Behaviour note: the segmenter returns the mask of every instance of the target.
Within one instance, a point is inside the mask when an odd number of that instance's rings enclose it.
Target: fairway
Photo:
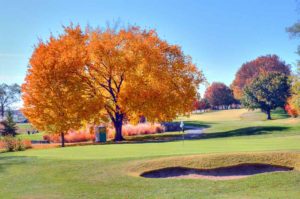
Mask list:
[[[0,198],[188,198],[246,198],[297,198],[300,194],[300,172],[296,170],[289,172],[279,172],[255,175],[248,178],[223,181],[214,181],[203,179],[149,179],[130,174],[135,171],[142,170],[150,162],[152,166],[168,164],[169,156],[180,165],[184,164],[197,167],[202,165],[213,166],[237,163],[242,160],[253,161],[257,154],[263,153],[257,161],[263,161],[266,156],[272,161],[288,164],[292,159],[299,168],[300,141],[299,122],[294,119],[280,116],[280,111],[273,113],[275,119],[271,121],[265,121],[261,118],[259,112],[250,112],[242,110],[230,110],[194,115],[188,118],[178,118],[197,125],[206,126],[204,130],[205,136],[199,140],[191,140],[154,143],[96,145],[34,150],[10,153],[2,153],[0,159],[0,179],[1,187]],[[152,163],[163,159],[164,164],[156,164]],[[243,134],[243,129],[249,132]]]

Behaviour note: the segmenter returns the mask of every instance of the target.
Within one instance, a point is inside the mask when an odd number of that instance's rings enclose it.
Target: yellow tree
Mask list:
[[[65,28],[65,33],[56,38],[52,36],[47,42],[40,41],[36,47],[31,58],[25,82],[22,86],[22,96],[24,103],[23,113],[36,128],[51,133],[61,133],[62,146],[64,146],[64,135],[70,129],[74,129],[79,128],[84,120],[88,120],[95,109],[91,107],[96,105],[100,106],[104,103],[97,103],[93,102],[94,98],[90,94],[88,87],[81,83],[81,78],[78,77],[77,73],[83,73],[84,67],[87,61],[87,57],[86,46],[87,36],[83,34],[79,26],[75,27],[70,26]]]
[[[138,27],[131,27],[117,31],[109,28],[105,30],[95,30],[89,31],[89,41],[87,46],[89,61],[84,72],[81,76],[82,80],[90,87],[90,91],[94,91],[94,97],[98,98],[97,103],[103,102],[103,107],[114,125],[116,134],[115,140],[119,141],[123,139],[122,134],[122,125],[125,118],[131,121],[137,121],[140,116],[144,116],[150,121],[161,121],[172,120],[179,114],[189,113],[193,108],[193,103],[196,97],[198,86],[204,79],[202,74],[192,62],[189,56],[184,55],[180,47],[176,45],[170,45],[165,41],[160,39],[154,30],[142,30]]]
[[[291,107],[292,108],[299,114],[300,114],[300,66],[298,66],[298,70],[296,74],[290,79],[292,79],[292,83],[291,92],[292,95],[289,100],[288,103]]]

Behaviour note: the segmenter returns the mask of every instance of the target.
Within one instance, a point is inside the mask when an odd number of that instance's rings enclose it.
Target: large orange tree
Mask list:
[[[202,74],[192,62],[190,57],[185,55],[182,51],[179,46],[169,44],[165,41],[159,38],[157,34],[154,30],[143,30],[137,27],[130,27],[125,29],[115,30],[108,28],[104,30],[89,30],[86,34],[82,34],[75,40],[79,43],[78,47],[62,48],[62,52],[56,53],[50,53],[53,57],[57,66],[52,68],[50,73],[61,74],[61,76],[50,76],[41,71],[43,76],[48,76],[48,79],[55,82],[67,82],[62,86],[65,90],[64,94],[71,99],[77,99],[74,106],[70,102],[70,107],[65,109],[76,115],[78,120],[88,120],[102,118],[109,118],[114,125],[116,134],[115,140],[119,141],[123,139],[122,134],[122,127],[124,120],[132,122],[138,121],[139,117],[144,116],[149,121],[155,121],[172,120],[179,114],[184,114],[193,110],[193,102],[196,97],[198,86],[203,80]],[[39,59],[38,63],[31,62],[31,67],[28,74],[27,81],[23,87],[24,95],[24,101],[26,101],[25,93],[30,98],[35,95],[30,93],[35,88],[30,83],[29,79],[34,79],[31,74],[35,64],[40,68],[44,68],[46,56],[34,53],[32,59]],[[64,102],[54,90],[54,97],[48,96],[53,102]],[[70,54],[74,55],[71,59],[60,61],[61,53]],[[84,111],[83,115],[80,110],[73,106],[92,107],[89,111]],[[65,85],[70,86],[77,86],[78,90],[65,89]],[[40,116],[33,111],[35,120],[39,120]],[[63,68],[73,71],[69,74],[64,72]],[[43,87],[49,87],[44,81],[40,81]],[[71,53],[73,48],[77,49],[76,53]],[[77,59],[81,61],[78,63],[73,61]],[[51,38],[49,43],[56,39]],[[28,103],[25,103],[25,107],[28,107]],[[69,29],[66,29],[66,36]],[[51,48],[46,45],[46,49]],[[42,92],[41,88],[38,92]],[[76,125],[79,121],[75,121]],[[67,127],[73,128],[71,125]]]
[[[91,113],[95,110],[93,106],[98,105],[93,102],[93,97],[91,97],[87,87],[81,83],[81,78],[78,77],[77,73],[83,73],[84,67],[87,61],[87,56],[85,44],[87,40],[87,36],[83,34],[79,27],[65,27],[65,33],[56,38],[52,36],[47,42],[40,41],[33,52],[30,62],[25,82],[22,86],[22,96],[24,103],[23,113],[35,127],[48,133],[61,134],[61,138],[62,146],[64,146],[64,135],[71,129],[75,129],[79,128],[84,120],[89,120]]]
[[[137,27],[131,27],[116,31],[109,28],[103,31],[98,30],[90,31],[88,36],[90,36],[88,45],[89,63],[85,74],[85,78],[93,89],[98,91],[97,96],[100,100],[104,102],[104,108],[114,125],[116,134],[115,140],[122,140],[122,125],[125,118],[130,121],[137,121],[141,115],[146,117],[148,121],[154,121],[173,120],[177,115],[190,112],[193,108],[193,102],[196,97],[198,85],[203,81],[203,76],[192,62],[190,57],[184,55],[179,46],[169,44],[165,41],[160,39],[154,30],[143,30]]]

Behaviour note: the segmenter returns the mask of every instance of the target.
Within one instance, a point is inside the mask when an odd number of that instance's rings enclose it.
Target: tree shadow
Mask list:
[[[208,122],[195,121],[185,121],[184,123],[187,128],[189,127],[194,128],[210,128],[212,124],[215,124],[211,122],[207,123]]]
[[[206,133],[202,134],[201,139],[222,138],[229,137],[246,136],[259,135],[270,134],[274,131],[283,131],[288,129],[291,127],[267,126],[255,126],[253,127],[249,127],[237,129],[229,131],[220,132],[212,133]]]
[[[19,156],[7,156],[1,157],[0,155],[0,172],[4,172],[6,168],[8,168],[12,166],[18,165],[22,165],[28,163],[28,162],[32,162],[33,159],[36,159],[36,157]],[[6,152],[9,153],[15,153],[13,152]]]
[[[195,129],[199,128],[201,129],[206,128],[210,128],[212,123],[203,122],[199,121],[184,121],[184,129],[186,130],[191,129]],[[182,131],[182,130],[180,126],[180,122],[165,122],[167,123],[162,123],[165,127],[166,131],[164,132],[175,132]]]

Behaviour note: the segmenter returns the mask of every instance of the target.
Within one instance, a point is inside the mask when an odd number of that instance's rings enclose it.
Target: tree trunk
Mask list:
[[[271,110],[268,109],[266,112],[267,114],[267,119],[270,120],[271,120]]]
[[[124,140],[123,135],[122,137],[122,132],[123,118],[123,114],[116,113],[116,116],[114,124],[116,134],[115,135],[115,141],[120,141]]]
[[[62,131],[61,136],[61,147],[65,147],[65,142],[64,133]]]

